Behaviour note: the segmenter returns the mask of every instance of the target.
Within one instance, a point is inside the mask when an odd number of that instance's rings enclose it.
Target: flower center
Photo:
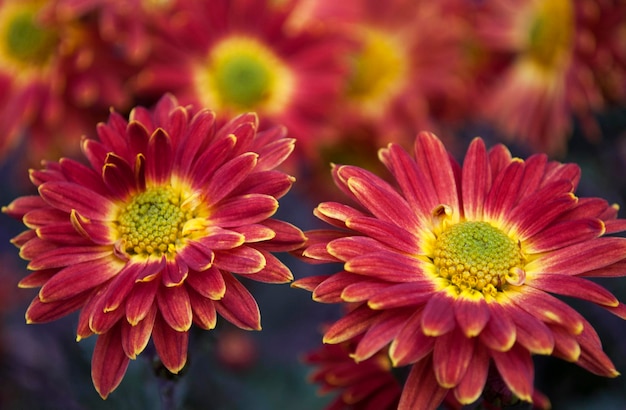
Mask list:
[[[347,93],[350,98],[365,105],[375,105],[374,109],[380,110],[380,104],[391,98],[401,88],[401,84],[406,68],[406,57],[401,46],[389,35],[379,30],[363,29],[360,36],[362,47],[359,53],[353,56],[351,74],[349,79]]]
[[[196,82],[206,95],[200,97],[206,99],[205,104],[209,106],[217,106],[237,111],[263,108],[266,111],[274,112],[282,110],[289,101],[293,82],[291,72],[277,56],[269,49],[254,39],[238,37],[224,40],[213,48],[206,63],[197,69]]]
[[[0,59],[9,61],[13,65],[31,67],[41,67],[48,61],[53,54],[58,41],[58,38],[55,31],[47,29],[41,26],[36,20],[37,9],[30,7],[18,7],[2,6],[9,8],[1,13],[0,20],[0,34],[3,44]]]
[[[180,196],[173,189],[166,187],[156,187],[148,190],[135,196],[126,206],[118,218],[119,225],[118,230],[121,236],[121,247],[128,255],[160,255],[173,253],[177,243],[181,238],[184,224],[192,218],[191,211],[186,211],[181,208]]]
[[[442,232],[436,241],[433,261],[439,275],[448,280],[461,290],[472,289],[493,295],[507,283],[518,285],[522,284],[525,276],[522,268],[524,260],[519,245],[503,232],[486,222],[478,221],[468,221],[459,223],[451,226]]]
[[[540,66],[548,69],[553,68],[568,54],[572,44],[574,31],[574,19],[572,5],[569,0],[545,0],[539,2],[530,29],[528,40],[527,53],[530,58]]]

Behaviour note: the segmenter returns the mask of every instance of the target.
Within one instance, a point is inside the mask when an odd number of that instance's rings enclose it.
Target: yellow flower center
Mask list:
[[[129,255],[157,255],[170,254],[174,252],[177,244],[181,239],[185,223],[194,218],[193,211],[182,209],[180,195],[174,189],[167,187],[155,187],[136,195],[124,208],[118,218],[118,231],[120,235],[122,250]]]
[[[292,94],[294,80],[291,71],[274,52],[255,39],[242,37],[232,37],[218,43],[211,51],[206,61],[197,68],[195,78],[200,97],[206,106],[238,112],[246,110],[261,110],[271,113],[281,112],[289,102]]]
[[[407,57],[404,49],[398,41],[389,34],[379,30],[371,29],[363,29],[360,33],[360,39],[362,46],[359,53],[352,57],[352,69],[348,84],[347,94],[355,102],[362,105],[365,110],[375,112],[380,111],[381,104],[386,104],[402,87],[407,67]]]
[[[45,66],[55,52],[59,39],[56,31],[43,27],[36,19],[39,9],[36,4],[20,4],[8,3],[0,12],[0,63],[4,66],[12,67],[16,70],[27,69],[35,69]]]
[[[439,275],[448,280],[460,290],[474,289],[493,296],[501,289],[505,283],[519,284],[523,282],[524,272],[522,268],[524,260],[518,244],[503,232],[486,222],[467,221],[450,226],[441,233],[437,239],[435,244],[433,261]]]
[[[548,69],[554,68],[569,54],[572,46],[574,33],[574,15],[571,2],[570,0],[540,0],[537,4],[534,16],[531,21],[526,53],[529,58],[541,67]]]

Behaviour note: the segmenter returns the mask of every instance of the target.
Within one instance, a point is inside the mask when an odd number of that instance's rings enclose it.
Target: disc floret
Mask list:
[[[519,244],[499,229],[484,221],[466,221],[451,226],[444,230],[438,237],[435,244],[433,262],[437,269],[438,275],[447,280],[461,291],[472,289],[494,296],[496,292],[501,291],[506,283],[518,284],[522,281],[524,260]]]

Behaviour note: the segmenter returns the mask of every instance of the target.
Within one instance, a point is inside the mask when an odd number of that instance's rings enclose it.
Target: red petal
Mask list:
[[[467,220],[482,220],[483,214],[483,207],[486,195],[491,185],[491,177],[488,167],[489,165],[485,145],[481,138],[474,138],[469,147],[464,160],[462,172],[462,190],[464,215]]]
[[[581,350],[575,336],[559,326],[550,326],[555,342],[555,346],[552,355],[567,361],[572,362],[577,361],[580,356]]]
[[[438,382],[442,387],[449,388],[455,387],[462,379],[470,363],[474,351],[475,339],[466,338],[458,327],[451,331],[437,338],[435,341],[433,352],[433,367]]]
[[[144,319],[140,321],[137,325],[133,326],[125,322],[121,323],[122,346],[126,355],[131,359],[135,359],[137,355],[141,353],[147,345],[151,336],[157,311],[156,307],[154,304]]]
[[[274,283],[279,284],[291,282],[293,280],[293,276],[290,270],[277,258],[268,252],[262,250],[258,250],[263,256],[266,262],[265,267],[259,272],[246,276],[247,278],[264,283]]]
[[[404,283],[396,285],[388,286],[384,289],[382,289],[370,298],[368,302],[369,307],[377,310],[416,305],[421,305],[429,299],[435,291],[435,287],[430,280],[423,280],[414,282]]]
[[[484,206],[484,214],[487,219],[499,221],[508,220],[507,216],[513,208],[517,200],[519,193],[519,186],[522,180],[524,169],[524,163],[520,160],[514,160],[500,173],[496,176],[492,186],[487,196]]]
[[[376,318],[380,313],[372,310],[365,305],[362,305],[351,311],[328,328],[324,335],[323,340],[324,343],[336,344],[347,340],[366,331],[374,322]]]
[[[406,252],[412,254],[416,252],[420,248],[419,244],[419,240],[416,235],[397,225],[390,222],[368,217],[356,217],[346,220],[347,227],[375,239],[391,248],[390,250],[396,249],[402,252]]]
[[[188,290],[193,314],[193,320],[196,325],[203,329],[208,330],[212,329],[216,326],[217,316],[216,310],[213,301],[202,296],[193,290]]]
[[[482,332],[480,333],[479,338],[480,342],[491,349],[504,352],[510,349],[516,341],[516,327],[506,310],[497,302],[493,303],[488,303],[488,307],[490,310],[490,318]]]
[[[596,303],[600,305],[615,307],[620,303],[615,296],[603,287],[591,281],[579,277],[555,274],[541,274],[531,280],[527,281],[527,285],[543,291],[574,297]]]
[[[177,374],[183,368],[186,363],[187,358],[188,340],[189,333],[186,331],[180,332],[173,329],[157,314],[152,333],[152,338],[157,352],[164,366],[172,373]]]
[[[90,189],[73,183],[65,182],[47,182],[39,187],[39,193],[46,202],[52,206],[68,213],[74,209],[82,215],[88,218],[102,221],[111,219],[112,211],[118,207],[107,198],[97,193]]]
[[[205,188],[208,205],[213,205],[229,195],[256,167],[258,158],[258,154],[252,152],[248,152],[232,159],[221,166],[214,174]]]
[[[186,279],[188,275],[189,269],[186,263],[181,259],[167,260],[164,268],[162,271],[162,281],[164,286],[169,287],[175,287],[181,285]]]
[[[228,321],[245,330],[261,330],[260,317],[260,312],[257,304],[254,298],[244,286],[228,272],[222,272],[226,285],[226,292],[224,296],[221,300],[215,302],[215,306],[218,313]]]
[[[532,402],[534,371],[533,362],[530,353],[521,346],[516,344],[512,349],[506,352],[502,352],[492,351],[491,355],[498,370],[503,379],[509,388],[516,396],[525,401]]]
[[[39,295],[42,302],[48,302],[65,299],[101,285],[119,273],[124,266],[124,263],[114,258],[105,257],[91,261],[71,265],[58,271],[40,290]]]
[[[465,374],[454,390],[454,397],[462,404],[472,404],[479,398],[483,391],[487,379],[489,367],[490,357],[487,349],[483,347],[480,343],[476,343],[471,362],[468,366]]]
[[[220,269],[235,273],[244,274],[253,274],[258,272],[266,266],[266,261],[263,254],[258,250],[248,246],[242,246],[229,250],[215,251],[215,257],[214,264]]]
[[[340,300],[347,302],[362,302],[367,300],[378,294],[382,290],[389,288],[389,283],[374,279],[370,280],[366,278],[358,278],[358,281],[347,286],[343,290],[340,295]]]
[[[587,271],[604,267],[621,260],[626,252],[626,238],[610,237],[602,237],[596,239],[580,243],[543,254],[538,258],[530,262],[526,266],[526,271],[536,273],[552,273],[574,275],[583,274]]]
[[[392,342],[390,347],[389,354],[395,368],[396,367],[403,366],[417,362],[421,360],[432,351],[436,338],[425,335],[421,329],[421,320],[422,312],[421,310],[414,313],[411,317],[407,319],[404,326]]]
[[[160,283],[159,279],[146,282],[140,282],[136,283],[127,298],[126,305],[126,317],[129,324],[134,325],[137,324],[146,317],[152,307]]]
[[[424,262],[420,260],[394,252],[381,251],[355,257],[345,263],[344,269],[351,272],[365,275],[392,282],[412,282],[422,278],[423,266]]]
[[[385,312],[378,316],[360,340],[354,353],[351,357],[357,362],[361,362],[368,359],[381,350],[395,337],[402,328],[409,316],[405,313],[395,310]]]
[[[251,224],[258,223],[268,218],[274,214],[278,208],[278,201],[273,197],[261,194],[248,194],[230,198],[227,198],[219,203],[212,212],[210,218],[211,222],[217,225],[225,228]]]
[[[116,326],[108,332],[99,336],[96,342],[92,358],[91,373],[94,385],[100,396],[104,399],[120,384],[128,366],[129,359],[125,354],[121,345],[121,337],[120,326]]]
[[[90,296],[90,292],[86,292],[68,299],[47,303],[42,303],[37,296],[34,298],[28,308],[25,315],[27,324],[38,323],[44,323],[56,320],[81,308],[86,302]]]
[[[92,261],[106,257],[113,254],[112,247],[96,246],[67,246],[53,249],[36,256],[29,264],[28,268],[32,270],[37,270],[53,268],[58,268]]]
[[[156,294],[159,311],[162,317],[171,328],[179,332],[183,332],[188,331],[192,323],[192,314],[191,305],[187,291],[184,286],[168,287],[160,286]]]
[[[548,327],[540,320],[536,317],[514,306],[505,306],[508,314],[515,324],[516,328],[516,341],[533,354],[550,355],[554,348],[554,338],[552,333]]]
[[[438,204],[444,204],[449,206],[456,211],[459,210],[459,194],[457,191],[457,183],[451,163],[450,157],[443,144],[435,135],[427,132],[420,132],[415,142],[415,153],[416,163],[428,180],[432,182],[438,198]]]
[[[432,370],[432,362],[430,356],[413,365],[404,386],[398,407],[398,410],[433,410],[437,409],[449,391],[439,385]]]
[[[436,292],[427,303],[424,309],[421,324],[423,332],[429,336],[440,336],[452,330],[456,324],[454,315],[453,315],[455,299],[444,292]]]
[[[171,138],[165,130],[161,128],[157,128],[152,134],[148,142],[146,157],[146,180],[158,185],[169,181],[171,172],[172,164],[173,151]]]
[[[600,236],[604,233],[604,224],[598,219],[587,218],[583,219],[567,220],[553,224],[532,237],[525,240],[524,245],[524,251],[527,253],[539,253],[551,251],[573,245],[579,243],[589,241]]]
[[[314,288],[312,296],[313,300],[323,303],[339,303],[343,302],[341,296],[344,289],[348,286],[359,282],[361,279],[358,275],[345,271],[341,271],[329,277]]]
[[[454,305],[454,311],[457,323],[467,338],[474,337],[480,334],[486,325],[490,317],[490,311],[484,298],[480,292],[462,291]]]
[[[207,248],[202,244],[195,241],[189,241],[183,248],[179,250],[177,254],[184,263],[191,269],[197,271],[202,271],[210,268],[214,261],[215,256],[212,250]]]
[[[226,291],[226,285],[221,272],[217,267],[210,267],[209,269],[198,271],[191,271],[185,283],[187,284],[202,296],[214,300],[222,299]]]

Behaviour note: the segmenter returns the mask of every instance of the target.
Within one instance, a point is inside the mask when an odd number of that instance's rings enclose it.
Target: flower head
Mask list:
[[[129,108],[130,98],[122,85],[132,70],[125,61],[117,57],[112,47],[102,41],[94,25],[86,18],[61,16],[57,1],[26,0],[22,1],[8,0],[0,3],[0,109],[0,124],[4,132],[0,142],[0,155],[5,155],[16,145],[23,134],[28,136],[28,155],[38,161],[44,156],[56,151],[72,154],[67,148],[77,146],[76,141],[87,131],[87,125],[105,118],[111,105],[121,109]]]
[[[356,340],[351,340],[338,344],[325,344],[318,349],[307,354],[304,360],[308,364],[316,367],[310,376],[311,381],[320,385],[319,393],[326,394],[336,391],[340,394],[328,405],[327,409],[370,409],[389,410],[396,409],[401,392],[401,383],[392,373],[392,367],[386,352],[380,352],[367,360],[357,363],[350,356],[354,348]]]
[[[290,224],[271,218],[278,208],[278,199],[290,189],[294,178],[275,169],[292,152],[294,141],[285,137],[285,129],[278,127],[258,132],[256,114],[243,114],[217,130],[215,126],[215,114],[207,110],[195,112],[179,105],[172,96],[164,96],[152,112],[139,106],[133,110],[128,121],[113,111],[108,122],[98,125],[99,140],[85,139],[81,145],[89,165],[68,159],[46,163],[44,169],[31,172],[31,180],[38,187],[39,195],[18,198],[3,210],[10,215],[21,219],[29,229],[13,239],[32,273],[20,282],[21,288],[42,287],[25,314],[28,323],[48,322],[80,309],[76,339],[98,334],[92,361],[92,376],[96,389],[104,398],[120,383],[129,361],[141,353],[151,338],[165,367],[175,374],[186,363],[188,331],[193,323],[206,330],[216,326],[217,313],[240,328],[257,331],[261,328],[259,310],[254,298],[233,274],[268,283],[285,283],[292,279],[291,272],[270,252],[291,250],[303,243],[302,233]]]
[[[330,115],[341,86],[344,71],[340,56],[347,42],[339,36],[327,32],[290,28],[290,16],[295,2],[289,2],[281,6],[272,4],[270,0],[234,1],[219,0],[208,2],[198,2],[188,8],[180,20],[184,20],[183,28],[172,42],[165,40],[155,46],[153,57],[149,59],[136,81],[138,93],[142,95],[160,94],[165,91],[173,93],[181,102],[213,107],[225,116],[253,110],[269,123],[279,123],[285,125],[293,136],[302,142],[297,145],[308,152],[320,133],[313,132],[323,129],[324,119]]]
[[[614,1],[601,2],[562,0],[525,0],[514,3],[498,0],[488,0],[481,5],[477,24],[481,42],[500,62],[498,69],[490,75],[484,98],[482,115],[495,122],[497,127],[509,137],[521,140],[533,149],[556,154],[563,154],[572,128],[572,120],[575,116],[588,138],[597,138],[601,134],[593,114],[605,107],[607,103],[624,100],[624,74],[626,63],[620,42],[626,8]]]
[[[512,392],[522,400],[532,401],[534,372],[531,354],[551,355],[571,361],[596,374],[614,378],[618,373],[604,352],[595,330],[580,314],[551,293],[589,300],[626,319],[626,308],[609,291],[584,277],[625,276],[626,239],[606,235],[625,230],[626,221],[616,218],[617,208],[598,198],[577,198],[574,193],[581,173],[576,165],[547,161],[547,156],[538,154],[525,160],[514,158],[502,144],[487,151],[481,138],[472,141],[462,167],[455,162],[435,135],[420,132],[415,143],[415,160],[395,143],[379,151],[379,157],[397,182],[398,190],[371,172],[352,166],[335,166],[331,172],[338,187],[360,207],[333,202],[321,203],[314,211],[320,219],[343,230],[308,231],[309,240],[302,255],[313,263],[343,262],[343,271],[330,275],[316,276],[298,280],[293,285],[312,291],[315,301],[330,303],[348,302],[360,305],[328,328],[323,341],[335,344],[363,334],[352,355],[358,361],[367,360],[389,344],[389,355],[394,366],[412,365],[400,402],[400,409],[435,408],[450,390],[462,405],[477,400],[483,390],[491,362]]]

